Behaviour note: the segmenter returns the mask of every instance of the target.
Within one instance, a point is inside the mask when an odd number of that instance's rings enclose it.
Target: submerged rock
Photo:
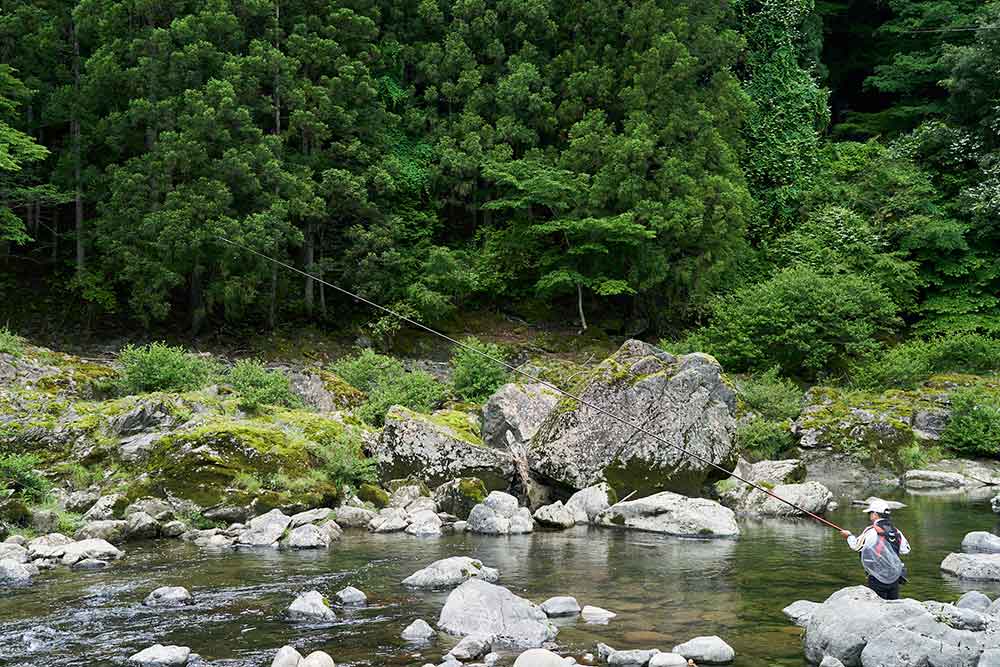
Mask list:
[[[559,394],[542,384],[524,384],[510,383],[502,386],[489,398],[483,408],[482,423],[482,431],[483,439],[488,446],[503,449],[529,442],[534,437],[542,423],[559,401]]]
[[[596,523],[608,526],[617,526],[686,537],[718,538],[739,536],[739,531],[733,511],[713,501],[701,498],[690,498],[669,492],[663,492],[640,499],[618,503],[601,513],[596,519]]]
[[[725,642],[717,636],[702,636],[690,640],[673,648],[672,652],[683,656],[700,664],[723,664],[732,662],[735,657],[735,651]]]
[[[336,620],[336,615],[320,592],[314,590],[299,595],[288,608],[287,613],[289,619],[295,621],[326,622]]]
[[[505,588],[477,579],[470,579],[450,593],[442,610],[438,623],[439,628],[454,635],[463,636],[475,634],[495,636],[496,644],[513,647],[537,647],[555,638],[557,630],[548,620],[541,608],[528,600],[519,597]]]
[[[615,618],[617,614],[608,610],[595,606],[587,605],[581,610],[580,614],[584,621],[588,623],[602,624],[606,624],[610,619]]]
[[[474,507],[469,516],[467,527],[468,532],[498,535],[528,533],[533,532],[533,520],[529,509],[519,507],[517,499],[511,495],[498,491],[492,491],[483,503]]]
[[[337,600],[341,605],[350,606],[361,606],[367,604],[367,596],[360,590],[351,586],[349,586],[337,592],[335,596]]]
[[[185,587],[173,586],[171,587],[161,587],[154,590],[144,599],[143,604],[147,606],[178,606],[193,604],[193,599],[190,593]]]
[[[462,556],[456,556],[437,561],[415,573],[403,580],[403,585],[419,588],[443,588],[456,586],[470,579],[481,579],[488,582],[498,581],[499,573],[497,569],[484,566],[480,560]]]
[[[190,648],[179,646],[165,646],[156,644],[130,657],[128,662],[143,667],[158,667],[178,665],[187,665],[191,652]]]
[[[597,366],[580,395],[588,402],[623,419],[625,424],[605,413],[575,402],[560,403],[548,416],[528,447],[529,468],[536,474],[570,488],[581,489],[605,481],[619,493],[631,492],[650,493],[666,488],[690,493],[700,488],[714,471],[689,453],[719,465],[728,465],[735,457],[735,393],[722,381],[720,364],[706,354],[692,354],[676,357],[643,342],[629,339],[614,355]],[[642,424],[671,447],[651,437],[635,433],[630,424]]]
[[[404,629],[401,634],[401,638],[407,641],[426,641],[437,634],[435,630],[427,623],[421,619],[417,619]]]

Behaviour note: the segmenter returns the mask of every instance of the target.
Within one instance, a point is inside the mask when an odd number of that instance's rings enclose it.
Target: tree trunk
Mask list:
[[[71,131],[73,139],[75,199],[76,262],[76,271],[78,277],[82,275],[85,269],[85,248],[81,170],[81,129],[77,102],[74,102],[71,123]],[[79,101],[80,91],[80,50],[77,29],[74,21],[72,28],[73,50],[73,67],[75,99]]]
[[[313,229],[313,225],[309,224],[306,228],[303,251],[303,258],[304,270],[311,275],[305,278],[304,297],[306,312],[311,316],[313,312],[314,302],[314,281],[313,277],[314,267],[315,241]]]
[[[578,282],[577,286],[578,300],[578,309],[583,331],[587,331],[587,324],[585,316],[583,306],[583,302],[582,287]]]

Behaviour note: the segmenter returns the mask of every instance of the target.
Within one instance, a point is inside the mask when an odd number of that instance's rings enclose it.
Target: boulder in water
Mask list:
[[[405,532],[411,535],[425,537],[442,535],[442,522],[439,516],[434,512],[426,509],[416,512],[410,516],[410,523],[406,527]]]
[[[187,664],[191,653],[190,648],[179,646],[167,646],[156,644],[130,657],[127,662],[144,667],[163,667]]]
[[[545,600],[541,605],[542,610],[550,617],[574,616],[580,614],[581,610],[580,606],[575,598],[570,596],[557,596]]]
[[[644,498],[618,503],[601,513],[594,521],[601,525],[616,526],[685,537],[718,538],[736,537],[740,534],[733,511],[711,500],[700,498],[690,498],[669,492],[662,492]]]
[[[514,663],[514,667],[567,667],[567,661],[559,655],[545,649],[537,648],[535,649],[530,649],[520,654]]]
[[[490,447],[504,449],[525,444],[532,439],[545,419],[560,400],[558,393],[542,384],[523,384],[511,383],[502,386],[489,398],[483,408],[482,429],[483,440]]]
[[[477,478],[468,477],[450,480],[434,489],[433,498],[439,510],[456,516],[462,519],[466,519],[473,508],[478,504],[484,501],[487,495],[487,490],[483,481]]]
[[[336,520],[338,524],[347,528],[366,528],[375,517],[376,513],[366,509],[344,505],[336,509]]]
[[[475,506],[469,516],[467,528],[469,532],[498,535],[528,533],[533,532],[533,522],[530,510],[519,507],[517,499],[511,495],[498,491],[492,491],[482,504]]]
[[[408,515],[404,509],[392,507],[382,509],[368,524],[368,531],[375,533],[387,533],[403,531],[408,525],[410,520]]]
[[[647,665],[651,658],[661,652],[657,649],[642,650],[640,649],[615,651],[610,654],[607,659],[608,664],[614,667],[638,667]]]
[[[554,504],[544,506],[535,511],[533,517],[540,525],[551,528],[566,529],[573,527],[576,523],[576,518],[574,512],[564,506],[561,501],[556,501]]]
[[[30,559],[28,550],[24,547],[13,543],[0,543],[0,560],[13,560],[20,563],[27,563]]]
[[[249,546],[271,546],[276,544],[290,524],[291,518],[278,509],[274,509],[267,513],[250,520],[248,528],[241,533],[237,539],[237,544]]]
[[[297,667],[302,659],[301,655],[294,647],[286,645],[279,650],[271,663],[271,667]]]
[[[37,567],[29,563],[22,563],[10,558],[0,559],[0,583],[12,585],[25,585],[30,583],[33,576],[37,575],[39,571]]]
[[[785,607],[782,611],[784,615],[796,625],[803,627],[807,624],[813,612],[821,603],[804,600],[799,600]]]
[[[575,402],[560,403],[548,416],[528,447],[528,465],[535,474],[575,490],[606,481],[619,494],[630,492],[650,493],[664,489],[693,493],[715,474],[712,468],[690,454],[694,454],[717,465],[727,466],[735,459],[735,393],[722,381],[720,365],[708,355],[692,354],[676,357],[643,342],[630,339],[612,356],[595,369],[580,396],[603,412]],[[636,433],[629,424],[642,424],[661,440]],[[618,415],[625,423],[606,414]]]
[[[969,591],[962,595],[955,604],[955,607],[963,609],[970,609],[977,612],[986,613],[991,606],[992,602],[988,596],[978,591]]]
[[[296,549],[311,549],[328,548],[330,544],[330,535],[321,528],[311,523],[307,523],[289,531],[281,543],[284,547]]]
[[[130,539],[152,539],[158,536],[160,532],[160,526],[159,522],[146,512],[139,511],[128,516],[125,529],[126,536]]]
[[[78,541],[92,539],[98,539],[110,542],[120,542],[124,539],[128,525],[126,521],[118,520],[101,520],[88,522],[76,531],[74,538]]]
[[[493,641],[493,635],[487,634],[474,633],[466,636],[461,639],[457,645],[452,648],[448,655],[460,661],[466,661],[476,659],[490,652]]]
[[[352,586],[349,586],[337,592],[335,596],[339,604],[347,606],[361,606],[367,604],[367,596],[360,590]]]
[[[517,596],[505,588],[477,579],[470,579],[450,593],[439,618],[438,625],[444,631],[460,636],[475,634],[493,635],[499,645],[513,647],[537,647],[555,638],[557,630],[548,620],[543,610],[533,603]]]
[[[736,652],[725,642],[717,636],[702,636],[690,640],[673,648],[672,652],[679,654],[699,664],[725,664],[733,661]]]
[[[951,553],[944,560],[941,565],[941,571],[956,576],[961,579],[987,581],[1000,581],[1000,553],[977,554]]]
[[[687,658],[679,654],[671,652],[669,653],[663,653],[661,652],[651,657],[648,666],[651,667],[687,667],[689,664]]]
[[[834,495],[822,484],[815,481],[803,482],[806,472],[805,467],[799,459],[792,459],[751,463],[741,459],[734,470],[735,474],[744,479],[769,489],[776,495],[811,513],[822,514],[826,512]],[[746,483],[734,476],[715,485],[722,503],[740,514],[763,516],[799,516],[803,512]]]
[[[123,553],[105,540],[97,539],[87,539],[69,544],[62,547],[62,554],[61,558],[64,565],[73,565],[78,562],[86,559],[109,560],[116,560],[122,557]]]
[[[456,556],[436,561],[406,578],[402,583],[407,586],[418,588],[447,588],[459,585],[470,579],[481,579],[488,582],[496,582],[500,576],[497,569],[484,566],[481,561],[463,556]]]
[[[335,667],[335,664],[333,660],[327,653],[320,651],[311,653],[300,661],[297,667]]]
[[[586,605],[581,611],[581,616],[586,623],[605,624],[611,619],[615,618],[617,614],[608,610],[596,606]]]
[[[974,531],[967,534],[963,539],[961,546],[963,552],[970,553],[1000,553],[1000,537],[988,532],[982,531]]]
[[[179,606],[192,604],[193,600],[192,596],[186,588],[178,586],[173,586],[169,587],[161,587],[154,590],[144,599],[143,604],[147,606]]]
[[[311,591],[299,595],[288,608],[287,613],[289,619],[294,621],[327,622],[336,620],[336,615],[322,595],[317,591]]]
[[[401,638],[408,642],[422,641],[426,641],[437,634],[435,630],[427,623],[421,619],[417,619],[404,629],[401,634]]]

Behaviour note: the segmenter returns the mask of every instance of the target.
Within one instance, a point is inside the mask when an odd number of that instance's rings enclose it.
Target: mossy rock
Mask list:
[[[376,485],[364,483],[358,487],[357,495],[362,501],[370,503],[380,509],[388,505],[390,497],[389,493]]]
[[[360,406],[366,399],[365,394],[361,391],[348,383],[342,378],[334,372],[324,369],[314,368],[309,371],[315,373],[320,377],[326,391],[330,393],[336,406],[342,409],[348,409]]]
[[[388,480],[385,485],[390,495],[402,488],[406,486],[415,486],[419,487],[422,496],[431,496],[431,491],[427,484],[421,479],[414,477],[407,477]]]
[[[439,510],[465,519],[476,505],[481,503],[487,498],[487,488],[482,479],[471,477],[465,477],[452,480],[436,488],[433,496]]]

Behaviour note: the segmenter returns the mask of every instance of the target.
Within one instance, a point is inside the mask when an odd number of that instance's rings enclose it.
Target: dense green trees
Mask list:
[[[780,364],[784,372],[809,376],[847,366],[850,357],[880,348],[884,337],[1000,331],[1000,265],[995,261],[1000,195],[1000,121],[997,110],[1000,3],[969,0],[681,0],[498,0],[264,0],[155,3],[120,0],[0,0],[0,236],[12,274],[45,265],[52,284],[66,285],[89,312],[152,325],[167,320],[198,330],[228,322],[272,326],[291,318],[340,323],[349,301],[218,241],[221,235],[434,323],[472,306],[535,302],[557,319],[576,318],[580,326],[627,321],[672,334],[704,324],[715,346],[754,368]],[[757,352],[732,336],[823,336],[839,330],[832,348],[813,353],[756,339]],[[396,324],[384,319],[373,328],[384,344],[391,344]],[[795,290],[810,290],[812,300],[795,301]]]

